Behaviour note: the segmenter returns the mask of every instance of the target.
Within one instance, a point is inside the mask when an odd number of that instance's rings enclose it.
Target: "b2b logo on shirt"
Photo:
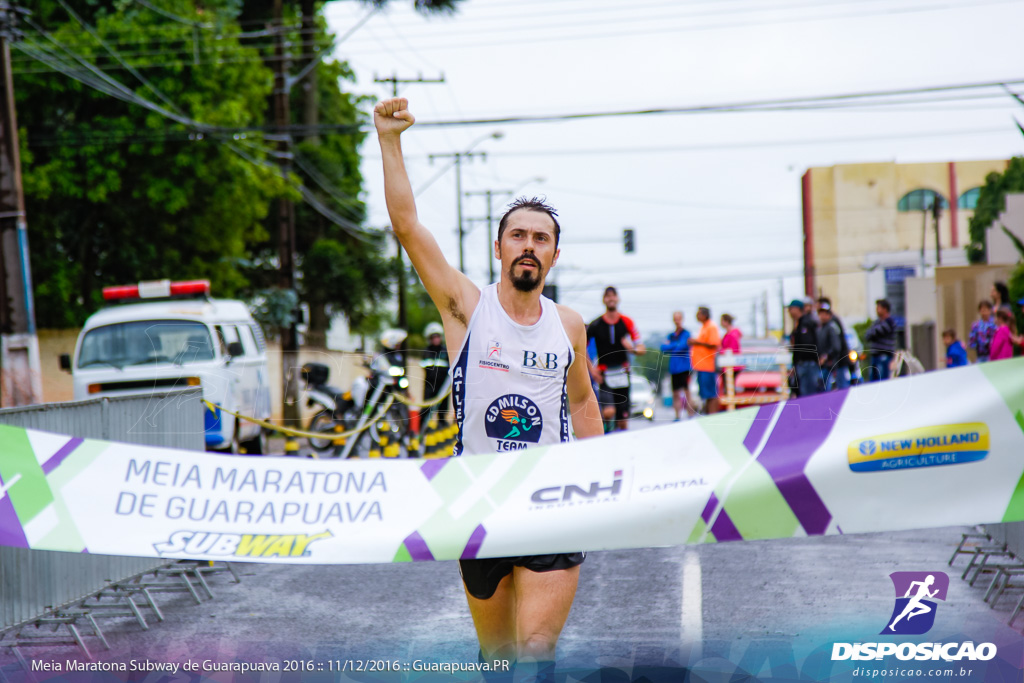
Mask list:
[[[523,355],[523,368],[535,368],[549,371],[558,369],[558,355],[555,353],[541,353],[533,351],[524,350]]]

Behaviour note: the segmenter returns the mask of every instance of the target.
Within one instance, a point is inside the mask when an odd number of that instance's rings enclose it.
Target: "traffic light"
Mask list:
[[[625,253],[632,253],[635,251],[634,232],[634,228],[623,228],[623,240]]]

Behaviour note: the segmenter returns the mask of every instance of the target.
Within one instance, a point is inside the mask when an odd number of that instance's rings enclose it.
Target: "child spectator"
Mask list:
[[[996,309],[997,330],[993,338],[990,353],[990,360],[994,361],[1013,357],[1013,345],[1015,337],[1015,321],[1013,315],[1003,308]]]
[[[978,306],[980,319],[973,323],[969,335],[968,346],[975,351],[979,363],[988,362],[992,340],[996,332],[997,326],[992,319],[993,303],[987,299],[981,301]]]
[[[944,331],[942,335],[943,341],[947,348],[946,353],[946,368],[964,366],[968,364],[966,350],[963,345],[956,337],[956,331],[951,328]]]

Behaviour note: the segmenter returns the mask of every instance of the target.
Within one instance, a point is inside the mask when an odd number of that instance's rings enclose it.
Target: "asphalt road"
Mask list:
[[[652,670],[681,672],[684,664],[704,673],[742,670],[765,677],[795,678],[807,654],[836,640],[863,641],[876,639],[892,613],[894,593],[888,574],[895,571],[945,571],[950,574],[950,590],[928,639],[968,638],[998,643],[1001,655],[1020,665],[1022,616],[1015,631],[1004,624],[1021,592],[1009,593],[995,611],[981,601],[987,577],[971,587],[959,577],[965,558],[948,570],[946,563],[964,528],[943,528],[920,531],[732,543],[591,553],[584,564],[577,596],[558,649],[560,670],[617,672],[608,681],[638,680]],[[403,661],[474,662],[477,656],[475,636],[454,561],[390,565],[298,566],[239,564],[241,583],[232,583],[224,573],[210,580],[215,598],[196,605],[185,597],[161,597],[167,619],[144,632],[126,618],[103,622],[112,650],[108,652],[87,638],[98,660],[119,661],[142,658],[154,661],[254,661],[300,659],[319,662],[382,659]],[[61,660],[76,655],[74,648],[26,648],[25,655],[42,660]],[[6,651],[0,651],[0,664],[11,683],[25,680]],[[360,680],[400,680],[386,675]]]

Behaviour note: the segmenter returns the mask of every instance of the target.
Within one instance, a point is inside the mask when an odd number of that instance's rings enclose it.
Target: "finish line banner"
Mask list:
[[[234,457],[83,439],[0,425],[0,545],[49,550],[154,557],[287,563],[375,563],[521,555],[877,531],[1024,520],[1024,358],[937,372],[654,428],[555,446],[442,460],[320,460]]]

